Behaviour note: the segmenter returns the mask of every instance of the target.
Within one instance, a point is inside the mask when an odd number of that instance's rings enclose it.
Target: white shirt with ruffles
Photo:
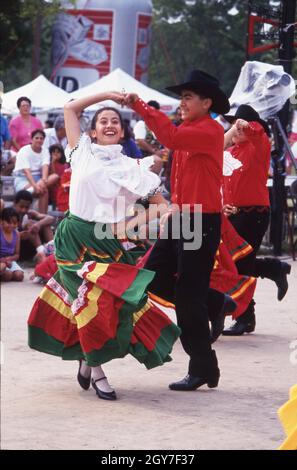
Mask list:
[[[90,222],[113,223],[123,220],[128,214],[128,208],[135,203],[137,199],[144,197],[160,185],[160,178],[149,169],[154,163],[153,157],[148,157],[138,160],[130,158],[121,153],[122,145],[100,145],[93,143],[87,134],[82,134],[77,145],[72,150],[68,145],[65,150],[66,159],[71,163],[72,172],[70,189],[69,206],[70,213]]]

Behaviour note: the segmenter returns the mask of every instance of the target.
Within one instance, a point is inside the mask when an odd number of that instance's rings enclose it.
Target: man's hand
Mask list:
[[[139,96],[135,93],[124,94],[125,100],[125,104],[130,107],[139,99]]]
[[[244,132],[249,126],[249,122],[242,119],[237,119],[235,123],[235,126],[239,133]]]

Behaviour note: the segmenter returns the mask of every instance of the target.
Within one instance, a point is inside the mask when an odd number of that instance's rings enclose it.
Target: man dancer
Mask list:
[[[292,270],[290,265],[275,258],[258,258],[257,253],[269,225],[270,211],[269,193],[267,186],[267,180],[271,155],[271,147],[269,139],[270,131],[268,126],[251,106],[243,104],[239,106],[235,114],[223,117],[232,124],[231,129],[224,135],[225,146],[232,155],[242,163],[241,167],[233,172],[230,177],[224,177],[223,182],[224,211],[239,235],[247,241],[253,248],[253,252],[235,263],[239,273],[255,277],[269,278],[275,282],[278,289],[277,297],[279,301],[283,300],[288,288],[287,274]],[[255,303],[253,299],[246,311],[227,329],[223,331],[223,335],[230,336],[237,336],[255,331],[256,321],[254,307]]]
[[[181,96],[181,111],[183,122],[178,128],[161,112],[148,106],[134,94],[126,94],[126,103],[142,116],[148,127],[152,130],[163,145],[174,151],[171,178],[172,202],[178,205],[180,209],[186,204],[190,208],[189,212],[176,214],[168,218],[168,239],[158,239],[145,266],[157,273],[150,286],[152,293],[167,289],[170,296],[173,278],[175,283],[175,304],[178,323],[182,330],[181,339],[183,347],[190,358],[188,373],[183,380],[168,385],[171,390],[187,391],[196,389],[206,383],[209,387],[217,387],[220,373],[215,352],[212,348],[208,320],[208,304],[210,275],[214,265],[214,258],[220,241],[221,215],[222,210],[220,189],[222,182],[224,131],[222,127],[210,117],[210,110],[220,114],[228,112],[229,104],[227,97],[219,87],[218,80],[200,70],[193,70],[184,83],[166,88]],[[195,213],[202,209],[202,242],[200,249],[186,249],[185,244],[193,240],[185,240],[182,228],[183,222],[187,219],[190,224],[191,231],[195,230]],[[179,240],[172,239],[175,217],[180,217]],[[197,208],[200,203],[203,209]]]

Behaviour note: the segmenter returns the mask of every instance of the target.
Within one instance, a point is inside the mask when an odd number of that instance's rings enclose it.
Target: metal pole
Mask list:
[[[293,153],[288,141],[287,136],[284,130],[278,117],[276,117],[276,121],[277,127],[282,138],[283,139],[286,150],[288,153],[290,157],[292,165],[294,166],[296,172],[297,174],[297,164]]]
[[[283,223],[283,216],[285,196],[285,177],[286,173],[285,162],[285,149],[284,140],[281,133],[279,135],[279,150],[273,159],[273,201],[271,219],[272,229],[272,241],[274,249],[274,255],[279,257],[282,253]],[[287,28],[287,25],[295,23],[296,0],[282,0],[282,10],[280,32],[279,63],[283,65],[284,71],[290,74],[292,70],[294,31],[294,27]],[[278,114],[281,125],[285,133],[289,118],[289,100]]]

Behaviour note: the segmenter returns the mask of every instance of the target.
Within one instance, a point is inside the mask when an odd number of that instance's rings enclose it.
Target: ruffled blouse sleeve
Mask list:
[[[87,157],[91,155],[91,140],[89,136],[85,133],[82,133],[79,138],[77,143],[72,149],[68,144],[65,149],[65,153],[66,161],[71,164],[71,167],[75,167],[77,164],[78,160],[89,158]]]

